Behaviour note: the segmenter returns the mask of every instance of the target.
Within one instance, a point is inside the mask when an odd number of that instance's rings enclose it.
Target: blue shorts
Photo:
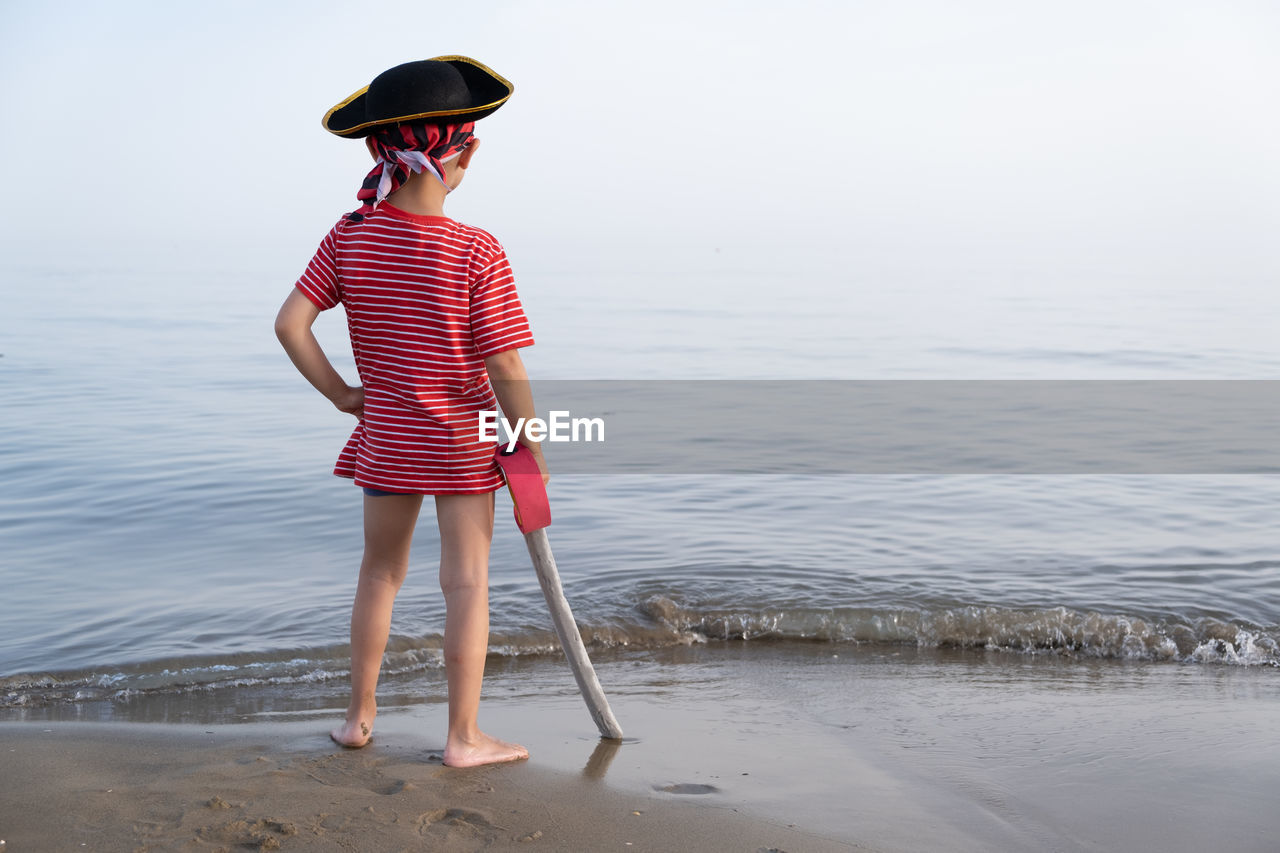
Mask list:
[[[411,494],[417,494],[415,493],[405,493],[381,490],[369,487],[362,487],[365,496],[376,497]]]

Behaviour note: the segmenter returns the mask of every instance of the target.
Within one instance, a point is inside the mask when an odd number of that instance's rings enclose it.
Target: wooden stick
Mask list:
[[[500,448],[495,451],[495,458],[502,469],[511,494],[516,522],[525,539],[558,636],[581,692],[602,735],[606,738],[622,739],[622,730],[611,710],[588,656],[562,587],[545,529],[551,522],[549,502],[541,472],[531,452],[523,445],[517,445],[509,451]]]
[[[525,534],[525,540],[564,652],[589,710],[602,736],[619,740],[624,734],[612,712],[589,658],[569,605],[565,597],[545,528],[541,528]]]

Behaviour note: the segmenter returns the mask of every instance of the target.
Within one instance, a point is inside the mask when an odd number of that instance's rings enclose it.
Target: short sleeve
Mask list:
[[[471,287],[470,310],[470,323],[473,340],[478,353],[482,359],[505,351],[534,345],[534,341],[526,316],[516,290],[512,271],[504,250],[495,241],[486,255]]]
[[[338,226],[335,226],[325,237],[296,286],[313,303],[322,311],[334,307],[340,300],[336,255],[336,234]]]

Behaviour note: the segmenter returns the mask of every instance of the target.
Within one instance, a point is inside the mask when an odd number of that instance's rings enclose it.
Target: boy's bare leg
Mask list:
[[[351,620],[351,674],[352,694],[344,725],[330,732],[332,739],[343,746],[362,747],[369,741],[376,712],[375,695],[379,672],[389,633],[394,600],[407,572],[412,535],[422,502],[422,495],[390,495],[376,497],[364,496],[364,531],[365,547]]]
[[[528,758],[528,751],[524,747],[499,740],[479,731],[477,718],[489,633],[488,593],[488,559],[494,519],[494,496],[490,493],[479,495],[445,495],[436,497],[437,516],[441,534],[440,583],[445,596],[447,612],[444,638],[449,710],[449,730],[443,761],[447,766],[461,767],[504,762]]]

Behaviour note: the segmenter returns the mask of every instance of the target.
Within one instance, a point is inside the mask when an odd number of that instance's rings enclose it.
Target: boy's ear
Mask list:
[[[369,152],[371,157],[376,161],[379,158],[373,144],[372,137],[365,137],[365,141],[366,147]]]
[[[459,156],[457,161],[459,168],[465,169],[469,167],[470,162],[480,144],[480,139],[473,137],[465,150]]]

